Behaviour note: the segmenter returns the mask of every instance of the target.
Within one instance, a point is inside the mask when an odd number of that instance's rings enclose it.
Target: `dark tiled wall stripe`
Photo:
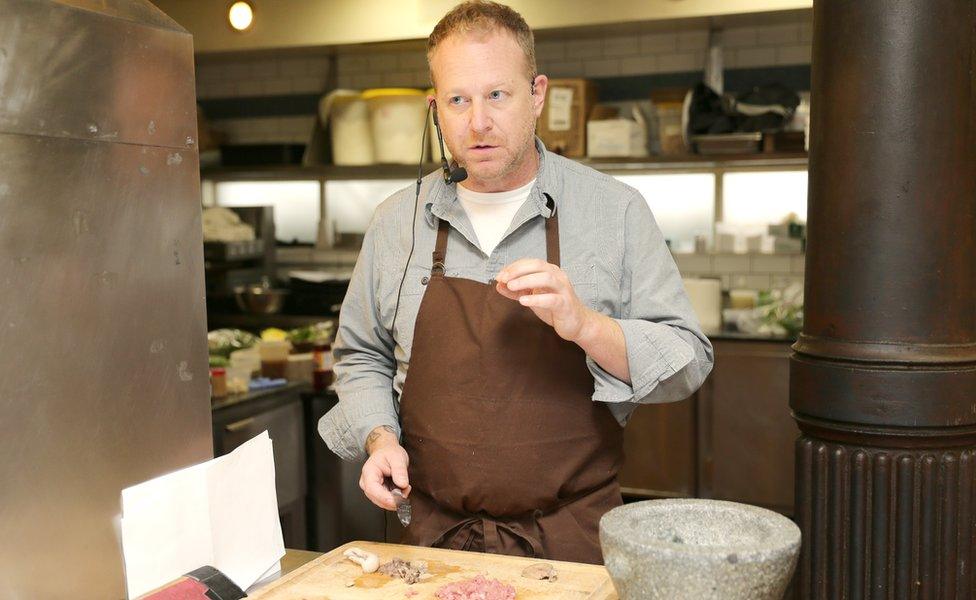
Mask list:
[[[611,77],[594,79],[599,86],[599,97],[601,101],[614,101],[647,99],[651,90],[661,88],[692,87],[702,80],[704,75],[702,71],[691,72]],[[756,86],[774,83],[779,83],[798,91],[810,90],[810,65],[797,65],[755,68],[726,69],[724,73],[724,90],[735,93],[749,90]]]
[[[691,88],[703,79],[703,71],[690,72],[627,76],[620,76],[600,78],[592,78],[598,87],[598,96],[601,101],[646,100],[651,90],[665,88]]]
[[[740,69],[727,69],[724,74],[724,82],[726,90],[736,92],[746,91],[756,86],[774,83],[779,83],[796,91],[809,91],[811,87],[811,65],[791,65],[786,66]]]
[[[246,144],[244,145],[225,145],[221,147],[221,165],[238,167],[247,166],[286,165],[296,165],[301,164],[305,148],[305,144]]]
[[[209,120],[269,117],[302,116],[316,114],[321,95],[317,94],[270,96],[212,99],[198,101]],[[701,71],[690,72],[597,78],[600,100],[607,101],[646,99],[650,91],[659,88],[690,87],[702,80],[703,75]],[[777,82],[796,90],[810,90],[810,65],[804,65],[740,69],[726,69],[724,78],[726,91],[738,92],[748,90],[755,86]]]
[[[284,95],[211,99],[206,99],[198,101],[208,120],[223,119],[236,119],[266,117],[304,116],[316,114],[322,94],[299,94],[295,95]]]

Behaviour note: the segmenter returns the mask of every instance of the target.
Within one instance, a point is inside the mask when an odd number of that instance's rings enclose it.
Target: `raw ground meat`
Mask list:
[[[494,579],[487,579],[483,575],[479,575],[474,578],[445,585],[436,591],[436,597],[440,600],[514,600],[516,592],[514,587]]]

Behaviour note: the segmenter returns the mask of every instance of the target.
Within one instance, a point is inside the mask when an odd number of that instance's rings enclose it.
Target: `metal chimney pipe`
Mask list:
[[[814,4],[811,137],[805,323],[791,362],[791,405],[802,434],[796,445],[796,516],[805,536],[796,581],[799,598],[973,598],[976,588],[973,565],[976,554],[976,170],[976,3],[971,0],[817,0]]]
[[[0,598],[123,598],[125,591],[118,523],[121,489],[212,456],[192,37],[146,0],[0,0],[0,497]]]

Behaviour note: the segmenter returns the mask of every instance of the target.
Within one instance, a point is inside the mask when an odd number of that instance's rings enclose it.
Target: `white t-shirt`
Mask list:
[[[536,179],[534,179],[525,185],[510,191],[487,193],[470,191],[458,183],[457,189],[458,197],[473,227],[481,248],[486,255],[490,255],[507,231],[519,209],[527,199]]]

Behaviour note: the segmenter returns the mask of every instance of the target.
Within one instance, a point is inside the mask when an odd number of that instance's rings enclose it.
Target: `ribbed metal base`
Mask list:
[[[972,562],[976,555],[976,527],[973,519],[976,506],[976,447],[868,447],[804,436],[796,444],[797,520],[805,538],[796,577],[797,599],[971,599],[976,597],[976,577]]]

